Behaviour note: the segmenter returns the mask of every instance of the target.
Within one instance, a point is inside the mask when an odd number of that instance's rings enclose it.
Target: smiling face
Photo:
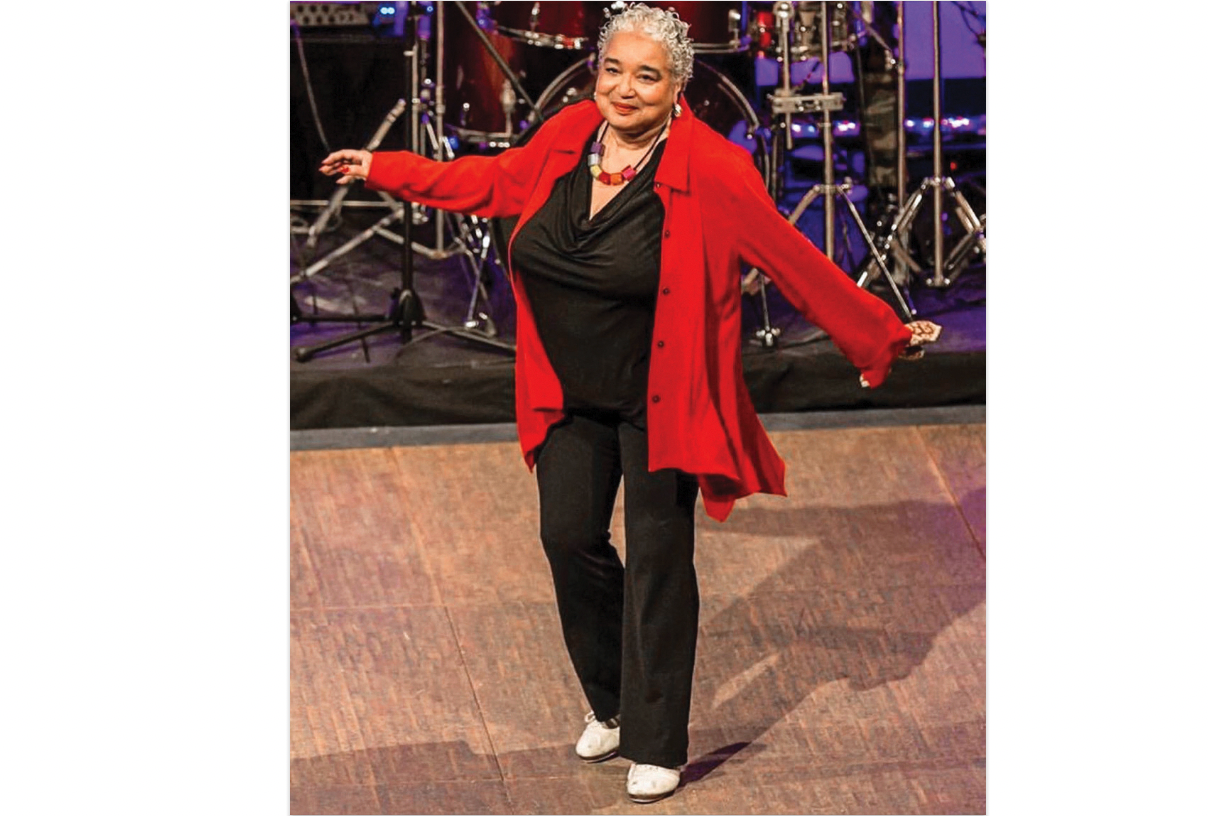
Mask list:
[[[601,60],[596,86],[596,101],[601,114],[613,129],[626,136],[637,137],[661,128],[668,118],[683,83],[676,81],[672,75],[668,53],[663,44],[637,32],[618,32],[613,35]]]

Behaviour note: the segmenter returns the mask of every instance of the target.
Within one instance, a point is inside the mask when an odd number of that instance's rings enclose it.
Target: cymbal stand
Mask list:
[[[908,243],[911,234],[895,234],[892,230],[894,220],[901,211],[901,204],[906,200],[908,180],[906,136],[905,128],[906,88],[904,3],[900,0],[895,4],[895,15],[897,51],[887,42],[876,29],[869,3],[861,3],[865,34],[880,46],[895,75],[895,195],[886,210],[874,223],[875,245],[856,271],[858,286],[864,287],[881,274],[881,268],[877,261],[878,255],[883,262],[892,258],[894,262],[893,280],[904,287],[912,274],[922,274],[922,268],[911,255]],[[903,290],[907,300],[911,301],[908,288]]]
[[[933,39],[933,174],[924,180],[903,204],[891,227],[887,242],[899,242],[903,247],[911,226],[922,207],[924,197],[930,191],[933,205],[934,233],[932,277],[924,279],[927,286],[937,288],[949,286],[963,270],[975,251],[986,257],[986,215],[978,216],[951,178],[943,175],[941,80],[941,52],[939,2],[932,0]],[[967,234],[959,240],[946,261],[944,252],[943,207],[945,196],[951,197],[955,205],[955,213]]]
[[[834,260],[834,217],[836,199],[843,201],[852,220],[859,230],[878,268],[888,282],[902,315],[907,322],[914,318],[915,310],[893,278],[885,264],[885,254],[876,250],[877,243],[865,224],[849,194],[852,188],[851,178],[845,179],[842,184],[835,184],[833,161],[833,129],[831,112],[843,108],[845,101],[842,93],[830,91],[830,2],[821,2],[819,13],[820,46],[822,67],[822,93],[803,97],[791,85],[789,76],[787,19],[780,33],[783,59],[781,87],[769,98],[773,115],[783,115],[783,139],[777,139],[775,144],[787,150],[792,148],[791,118],[794,113],[822,113],[820,130],[823,142],[823,182],[812,187],[799,202],[787,219],[794,226],[817,197],[822,197],[824,205],[824,239],[825,253],[829,259]],[[791,3],[776,3],[778,26],[784,7]],[[801,342],[807,342],[824,335],[816,331]],[[857,283],[863,287],[869,281],[865,277]],[[780,162],[773,161],[774,169]]]

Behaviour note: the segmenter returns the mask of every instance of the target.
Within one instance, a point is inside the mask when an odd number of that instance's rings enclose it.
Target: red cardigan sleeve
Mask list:
[[[560,124],[551,119],[539,128],[533,139],[523,146],[510,148],[495,156],[467,156],[448,162],[439,162],[405,151],[374,153],[366,183],[367,188],[383,191],[401,199],[446,210],[485,217],[519,216]]]
[[[884,383],[892,365],[911,338],[911,332],[886,303],[861,288],[793,226],[777,209],[765,187],[761,176],[751,163],[734,161],[738,168],[731,177],[738,186],[734,212],[742,212],[745,223],[737,230],[739,255],[742,260],[766,273],[793,306],[811,322],[825,331],[848,360],[859,369],[872,388]]]

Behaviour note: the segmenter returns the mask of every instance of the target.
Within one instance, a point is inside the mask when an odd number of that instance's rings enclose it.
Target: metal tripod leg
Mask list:
[[[464,328],[484,331],[492,337],[498,333],[490,314],[477,311],[480,297],[485,307],[490,305],[483,279],[486,269],[486,257],[489,250],[489,238],[483,227],[483,220],[475,216],[454,216],[459,230],[458,245],[464,248],[463,254],[473,273],[470,277],[471,297],[463,323]]]
[[[857,209],[845,190],[840,188],[841,196],[845,202],[868,247],[868,249],[896,298],[906,322],[910,321],[916,314],[913,304],[908,302],[909,298],[897,285],[885,262],[887,257],[887,252],[881,250],[860,217]],[[867,282],[862,276],[857,285],[864,286]]]
[[[933,177],[925,178],[919,187],[910,195],[892,226],[888,240],[905,251],[904,237],[909,231],[923,204],[923,200],[929,192],[950,196],[955,203],[957,218],[968,232],[956,246],[941,270],[933,270],[933,276],[924,281],[929,287],[949,286],[963,270],[966,260],[975,249],[986,255],[985,216],[978,216],[950,177]],[[921,274],[922,268],[911,260],[910,269]]]
[[[955,185],[953,179],[945,178],[945,188],[949,191],[957,205],[957,214],[969,235],[965,237],[974,236],[980,250],[985,256],[986,250],[986,239],[984,234],[986,225],[985,215],[978,216],[963,194]]]
[[[800,201],[788,218],[789,223],[795,225],[811,203],[820,195],[841,197],[844,201],[878,267],[887,280],[901,308],[903,316],[909,321],[916,313],[908,297],[897,285],[885,262],[889,251],[889,246],[879,247],[865,225],[847,191],[847,184],[837,185],[828,185],[820,184],[813,187]],[[857,283],[863,289],[869,281],[863,275]]]
[[[965,263],[975,246],[986,258],[985,218],[978,216],[960,191],[956,189],[954,180],[947,177],[932,177],[930,181],[936,195],[949,197],[955,202],[957,218],[965,229],[967,234],[958,244],[950,257],[943,262],[941,267],[933,270],[933,276],[924,280],[927,285],[934,288],[948,287],[964,269]],[[937,226],[936,231],[939,237],[941,228]],[[957,248],[961,251],[960,256],[955,255]]]
[[[397,210],[384,216],[377,222],[317,261],[309,265],[290,278],[291,286],[308,279],[330,265],[332,261],[344,256],[363,243],[371,238],[387,225],[399,219],[400,215]]]
[[[986,220],[984,214],[978,221],[978,229],[967,233],[952,250],[944,268],[946,278],[950,281],[955,279],[963,269],[970,254],[976,250],[980,250],[984,259],[986,241],[984,236]]]
[[[752,270],[758,277],[760,303],[762,308],[763,324],[755,333],[756,337],[765,348],[773,348],[777,346],[781,333],[781,328],[771,326],[769,309],[767,300],[766,277],[758,270]]]
[[[788,222],[795,226],[797,222],[812,202],[825,191],[826,185],[815,185],[805,195],[794,209],[788,218]]]

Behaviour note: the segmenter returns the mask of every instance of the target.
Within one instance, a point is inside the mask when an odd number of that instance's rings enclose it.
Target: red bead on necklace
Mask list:
[[[608,129],[609,124],[605,123],[596,141],[591,145],[588,160],[590,172],[594,178],[604,184],[612,186],[620,185],[628,182],[636,176],[639,168],[643,165],[652,153],[666,129],[667,125],[665,124],[637,165],[627,165],[620,173],[611,173],[604,171],[601,164],[604,151],[603,139]]]

